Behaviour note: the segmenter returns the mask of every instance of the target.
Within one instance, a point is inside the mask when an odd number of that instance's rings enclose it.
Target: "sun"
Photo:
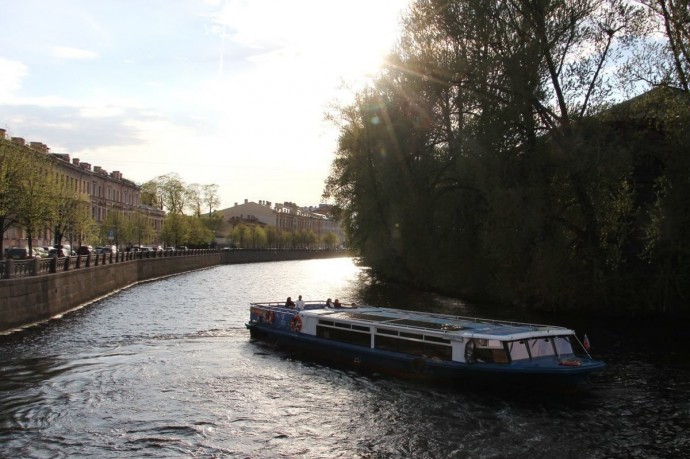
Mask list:
[[[308,27],[304,28],[305,33],[300,35],[301,47],[311,55],[313,65],[327,66],[324,70],[339,74],[344,80],[351,81],[366,79],[379,71],[386,58],[391,51],[400,34],[400,16],[404,7],[408,5],[408,0],[399,0],[373,1],[372,0],[341,2],[334,12],[332,3],[330,13],[332,20],[316,26],[317,31]]]
[[[329,79],[338,78],[350,83],[367,78],[378,71],[400,35],[400,19],[410,0],[349,0],[333,1],[311,0],[253,0],[249,2],[228,0],[221,19],[228,32],[227,45],[239,45],[250,51],[252,64],[263,69],[276,70],[278,78],[296,74]]]

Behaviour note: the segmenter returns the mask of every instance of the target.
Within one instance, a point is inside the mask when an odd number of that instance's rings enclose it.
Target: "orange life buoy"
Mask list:
[[[290,329],[293,331],[297,332],[301,331],[302,325],[302,321],[300,316],[299,315],[295,315],[291,321],[290,325]]]
[[[268,324],[272,324],[274,320],[274,312],[272,311],[268,311],[266,319],[266,321]]]

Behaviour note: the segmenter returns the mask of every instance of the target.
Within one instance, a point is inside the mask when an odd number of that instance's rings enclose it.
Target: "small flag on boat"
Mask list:
[[[583,338],[583,346],[587,352],[588,351],[590,350],[590,343],[587,334],[585,334]]]

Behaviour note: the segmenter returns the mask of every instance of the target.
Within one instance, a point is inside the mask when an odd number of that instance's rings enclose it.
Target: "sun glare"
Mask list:
[[[314,65],[325,64],[332,71],[348,82],[356,83],[371,76],[379,71],[384,60],[391,50],[399,35],[399,19],[402,9],[408,3],[400,1],[368,2],[343,2],[338,11],[333,14],[338,20],[320,26],[320,33],[303,38],[309,43],[304,46],[314,52]]]
[[[410,0],[387,0],[383,1],[353,0],[338,2],[328,2],[309,0],[295,0],[291,2],[268,0],[253,2],[227,2],[222,20],[228,31],[228,41],[254,50],[248,59],[256,65],[280,68],[283,75],[297,73],[318,78],[339,79],[348,84],[359,84],[378,71],[399,36],[400,17]],[[264,14],[268,10],[272,11],[270,15]]]

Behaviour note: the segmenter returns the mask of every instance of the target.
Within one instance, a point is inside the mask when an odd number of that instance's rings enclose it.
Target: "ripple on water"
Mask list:
[[[249,301],[274,300],[301,294],[307,299],[339,298],[347,302],[376,298],[388,305],[415,305],[421,297],[427,307],[453,313],[470,313],[473,307],[455,300],[426,295],[418,297],[409,290],[368,283],[350,259],[223,266],[136,286],[54,321],[0,338],[0,457],[309,457],[375,458],[392,457],[682,457],[690,446],[690,357],[678,350],[688,337],[676,336],[658,353],[625,328],[588,330],[598,353],[610,365],[605,373],[591,381],[590,390],[573,397],[549,398],[529,393],[511,394],[432,386],[352,372],[312,363],[250,340],[245,326]]]

